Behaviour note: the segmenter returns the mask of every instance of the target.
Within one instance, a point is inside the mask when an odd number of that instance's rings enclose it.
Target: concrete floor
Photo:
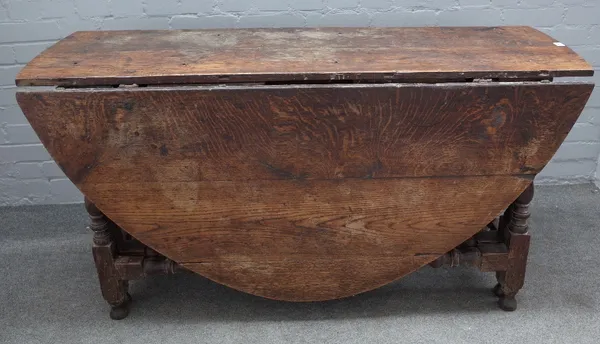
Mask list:
[[[85,228],[87,220],[82,205],[43,206],[0,208],[0,343],[327,343],[600,343],[600,224],[600,193],[591,185],[537,187],[530,230],[533,237],[525,289],[518,295],[519,309],[511,314],[499,310],[489,289],[495,284],[494,274],[463,268],[437,270],[427,267],[405,278],[377,290],[347,299],[317,303],[289,303],[266,300],[229,289],[192,274],[158,277],[133,283],[131,289],[134,301],[130,316],[121,322],[108,319],[108,307],[101,298],[90,251],[91,235]]]

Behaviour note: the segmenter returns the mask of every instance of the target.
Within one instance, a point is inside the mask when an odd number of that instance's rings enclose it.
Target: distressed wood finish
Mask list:
[[[501,212],[531,181],[527,178],[507,176],[489,177],[384,179],[366,180],[362,179],[302,181],[281,180],[244,182],[231,181],[215,182],[100,184],[83,191],[98,200],[98,206],[111,215],[113,220],[143,242],[189,269],[223,284],[257,295],[275,299],[299,301],[327,300],[352,295],[384,285],[426,264],[465,240]],[[499,190],[497,198],[488,198],[486,190]],[[456,211],[456,204],[464,205],[465,211]],[[118,201],[106,196],[119,193]]]
[[[125,183],[138,182],[231,180],[372,178],[477,175],[535,174],[544,167],[571,129],[591,92],[593,85],[507,83],[486,85],[468,84],[412,85],[279,86],[215,88],[199,87],[169,88],[101,89],[19,92],[17,98],[28,119],[53,157],[71,180],[83,187],[107,181]]]
[[[545,34],[528,27],[456,28],[347,28],[78,32],[64,39],[31,61],[16,77],[20,88],[16,99],[40,139],[66,175],[84,193],[95,233],[93,251],[103,296],[112,307],[111,318],[125,318],[128,310],[127,280],[188,269],[242,291],[274,299],[296,301],[328,300],[352,295],[384,285],[427,264],[437,266],[466,264],[497,273],[499,304],[504,311],[516,309],[516,295],[523,285],[529,244],[528,205],[533,195],[532,179],[548,163],[576,121],[592,91],[593,83],[554,83],[554,76],[592,76],[593,70],[583,59]]]
[[[99,89],[19,92],[18,99],[25,114],[56,161],[84,193],[115,222],[145,244],[187,268],[231,287],[268,298],[298,301],[326,300],[352,295],[386,284],[436,259],[482,229],[525,189],[534,175],[547,163],[574,123],[592,89],[592,85],[521,83],[488,84],[310,86],[141,88],[109,90]]]
[[[470,78],[549,78],[555,76],[585,76],[594,74],[591,66],[567,47],[554,45],[554,39],[532,28],[525,27],[429,27],[425,28],[334,28],[203,30],[77,32],[64,39],[31,61],[17,76],[17,85],[92,85],[253,82],[277,81],[291,82],[355,80],[370,81],[433,81],[464,80]]]
[[[128,293],[128,284],[127,280],[121,279],[115,264],[116,256],[116,250],[115,243],[109,229],[112,223],[97,207],[86,198],[85,201],[85,206],[90,218],[90,224],[89,228],[94,232],[92,252],[97,271],[101,291],[104,298],[111,306],[110,317],[115,320],[120,320],[126,317],[129,311],[128,305],[131,299]]]
[[[99,184],[85,190],[99,199],[98,206],[110,214],[112,219],[144,242],[153,241],[153,248],[162,253],[169,251],[176,261],[190,262],[221,258],[225,255],[236,255],[240,257],[269,256],[314,256],[347,257],[377,255],[399,256],[429,254],[438,256],[448,251],[448,241],[457,242],[454,246],[467,239],[461,227],[472,227],[478,231],[502,211],[530,182],[530,178],[515,176],[492,176],[486,177],[436,178],[418,178],[375,180],[350,179],[343,181],[328,180],[308,181],[254,181],[250,183],[222,181],[215,182]],[[485,190],[492,189],[503,189],[496,199],[485,198]],[[451,212],[456,203],[464,204],[467,209],[460,213]],[[102,201],[118,189],[119,201]],[[480,205],[481,211],[471,210],[468,206]],[[437,238],[431,241],[422,239],[432,236]],[[123,204],[135,204],[135,207],[123,207]]]
[[[528,220],[530,216],[529,207],[534,195],[534,186],[532,182],[527,188],[517,199],[511,206],[507,214],[509,217],[508,225],[504,228],[504,234],[509,245],[508,266],[508,270],[497,272],[498,285],[494,288],[494,292],[499,296],[499,306],[503,309],[509,311],[514,311],[517,307],[517,303],[515,297],[519,290],[523,287],[524,283],[530,240],[530,236],[528,232]]]
[[[500,220],[507,217],[520,224],[511,228],[525,229],[528,215],[527,204],[531,199],[533,188],[532,183],[506,211],[474,236],[468,239],[447,254],[441,256],[430,264],[434,267],[467,265],[476,267],[481,271],[498,271],[498,281],[506,285],[498,284],[493,291],[499,298],[499,305],[504,310],[512,311],[516,309],[516,301],[514,297],[523,285],[524,267],[526,265],[529,237],[528,233],[514,233],[506,227],[499,227]],[[139,279],[158,274],[171,274],[188,270],[178,264],[143,246],[99,212],[96,207],[85,200],[87,209],[91,210],[92,224],[100,224],[95,229],[115,228],[110,234],[114,238],[125,237],[125,242],[117,240],[115,248],[111,253],[113,258],[101,261],[98,266],[105,270],[118,271],[118,276],[105,274],[99,269],[101,285],[116,277],[124,281]],[[238,269],[217,277],[226,284],[232,274],[243,274],[247,280],[257,280],[252,285],[261,286],[266,283],[261,279],[265,277],[280,283],[279,274],[289,278],[285,270],[269,267],[267,277],[263,274],[254,275],[247,272],[248,264],[241,265],[238,263],[234,266]],[[310,274],[314,273],[314,259],[305,261],[303,256],[302,261],[296,262],[295,270],[299,270],[299,283],[304,284],[306,279],[303,275],[307,262]],[[345,271],[341,270],[344,279],[351,278],[359,280],[370,279],[371,275],[359,274],[352,267]],[[112,319],[120,319],[128,313],[128,302],[117,307],[119,313],[115,315],[115,307],[111,313]],[[380,262],[379,256],[374,259],[375,264],[389,264],[395,266],[404,262],[396,260]],[[194,270],[203,263],[183,263]],[[514,217],[511,208],[520,208],[519,215]],[[108,293],[103,296],[110,302],[113,293]],[[103,241],[112,240],[106,237],[106,232],[101,235]],[[253,292],[261,294],[261,289],[254,289]],[[317,261],[318,266],[329,263]],[[427,259],[426,255],[415,255]],[[505,290],[510,290],[510,294],[505,294]],[[360,265],[367,266],[370,261]],[[336,266],[333,271],[340,269]],[[290,261],[283,262],[289,265]],[[137,250],[131,249],[138,246]],[[218,271],[222,271],[220,265]]]

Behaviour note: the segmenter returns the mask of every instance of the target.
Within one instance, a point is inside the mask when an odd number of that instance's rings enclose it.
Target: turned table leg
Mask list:
[[[499,298],[498,304],[500,308],[506,311],[514,311],[517,307],[517,303],[515,297],[518,292],[523,286],[525,274],[530,241],[530,237],[528,231],[528,219],[530,216],[529,206],[534,194],[534,186],[532,181],[529,187],[525,190],[509,208],[505,214],[504,223],[507,225],[503,229],[508,248],[508,267],[506,271],[497,272],[497,277],[498,283],[494,288],[494,292]]]
[[[92,251],[99,279],[101,291],[104,298],[111,306],[110,317],[115,320],[119,320],[124,318],[128,315],[131,298],[127,291],[128,287],[127,282],[120,279],[115,263],[116,255],[116,249],[114,241],[109,232],[109,219],[92,203],[86,197],[85,202],[85,206],[91,220],[89,228],[94,232]]]

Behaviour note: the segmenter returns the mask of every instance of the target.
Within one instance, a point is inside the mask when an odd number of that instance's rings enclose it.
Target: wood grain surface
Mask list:
[[[252,294],[280,300],[309,301],[333,299],[352,295],[384,285],[430,262],[467,239],[493,219],[531,183],[531,177],[513,176],[486,176],[482,177],[320,180],[281,180],[129,183],[105,183],[81,187],[82,191],[116,222],[139,240],[192,270],[215,281]]]
[[[27,89],[17,92],[18,103],[47,149],[68,176],[101,211],[144,244],[208,278],[246,292],[275,299],[298,301],[326,300],[352,295],[384,285],[436,259],[483,228],[518,196],[553,155],[576,120],[594,85],[588,84],[517,83],[471,84],[432,84],[240,86],[148,87],[108,89]]]
[[[18,92],[18,101],[41,140],[67,175],[77,184],[94,184],[107,181],[124,182],[182,181],[375,178],[474,175],[536,174],[545,166],[571,129],[591,92],[593,85],[513,83],[509,84],[384,85],[288,86],[208,88],[200,87],[154,89],[150,87],[120,90],[102,89]]]
[[[554,45],[554,39],[530,27],[428,27],[424,28],[313,28],[291,29],[242,29],[146,31],[109,31],[77,32],[62,40],[31,61],[17,76],[17,85],[65,85],[70,86],[134,84],[213,83],[286,81],[394,81],[398,82],[464,80],[470,78],[547,78],[555,76],[584,76],[593,74],[593,68],[568,47]]]

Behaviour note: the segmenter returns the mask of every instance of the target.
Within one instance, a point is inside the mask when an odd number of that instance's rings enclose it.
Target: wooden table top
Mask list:
[[[48,49],[29,63],[18,75],[16,82],[19,86],[46,85],[80,86],[136,84],[211,83],[243,82],[348,80],[391,81],[399,82],[464,80],[470,78],[533,78],[561,76],[588,76],[593,74],[593,68],[569,48],[556,43],[554,39],[530,27],[428,27],[424,28],[315,28],[281,29],[246,29],[76,32]]]

